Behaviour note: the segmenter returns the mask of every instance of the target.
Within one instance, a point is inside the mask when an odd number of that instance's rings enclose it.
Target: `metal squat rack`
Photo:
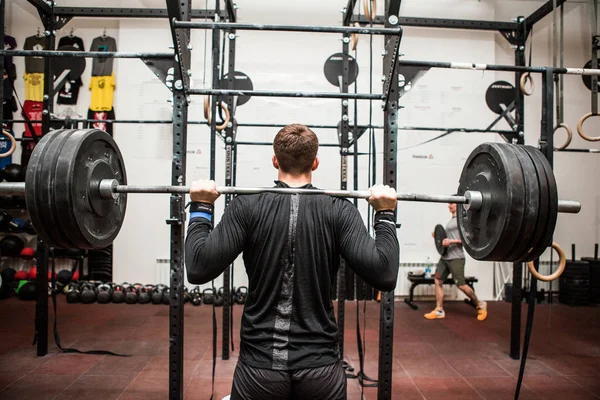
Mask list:
[[[383,134],[384,183],[396,188],[397,162],[396,155],[398,124],[398,114],[400,94],[396,70],[402,31],[400,26],[499,31],[515,49],[515,83],[519,82],[525,66],[525,44],[534,24],[553,11],[553,1],[548,1],[528,17],[519,17],[510,22],[398,17],[402,0],[385,0],[385,14],[369,21],[363,16],[353,15],[357,0],[349,0],[343,11],[343,27],[266,25],[236,24],[236,7],[231,0],[225,0],[225,11],[217,0],[213,10],[191,10],[191,0],[166,1],[167,9],[96,8],[86,7],[59,7],[41,0],[27,0],[36,7],[44,24],[47,48],[54,49],[55,32],[76,16],[122,18],[169,18],[175,53],[80,53],[85,57],[140,58],[165,83],[168,68],[174,67],[172,108],[172,121],[113,121],[135,123],[173,123],[172,185],[185,185],[187,125],[206,122],[188,121],[188,95],[211,95],[211,115],[216,116],[217,102],[224,101],[229,109],[232,122],[234,117],[233,97],[237,95],[328,98],[341,100],[340,152],[341,156],[341,189],[347,189],[349,147],[358,140],[357,134],[350,138],[348,99],[381,100],[384,114]],[[343,33],[343,75],[339,93],[273,92],[252,91],[244,93],[234,90],[235,52],[236,29],[334,33]],[[183,310],[184,262],[183,257],[185,216],[183,195],[174,193],[171,197],[171,216],[166,222],[171,225],[171,273],[169,379],[169,399],[183,398]],[[382,95],[347,93],[350,33],[377,34],[385,36],[384,71],[385,80]],[[393,351],[394,296],[391,291],[381,295],[379,354],[378,399],[391,399]],[[190,29],[212,29],[213,89],[190,89]],[[225,140],[226,156],[225,186],[235,185],[237,144],[258,144],[235,141],[237,124],[231,123],[218,135],[215,118],[211,119],[210,179],[215,179],[216,136]],[[531,71],[542,73],[543,79],[541,149],[551,164],[553,159],[553,80],[556,69],[545,68]],[[513,289],[510,356],[518,360],[520,344],[522,264],[515,264],[513,271]],[[38,356],[44,356],[48,350],[48,297],[40,294],[36,310],[36,329]],[[53,82],[50,58],[46,57],[42,133],[49,132],[55,89]],[[524,145],[524,96],[519,91],[514,104],[516,125],[514,130],[499,132],[507,141]],[[224,274],[224,290],[222,358],[229,359],[230,293],[231,267]],[[346,296],[346,269],[342,262],[338,279],[338,320],[340,353],[344,355],[344,303]],[[41,287],[47,286],[48,247],[39,241],[38,278]],[[226,30],[228,41],[228,87],[221,89],[220,71],[224,72],[224,52],[220,53],[220,30]],[[0,36],[4,35],[4,2],[0,2]],[[385,26],[381,28],[351,27],[354,22]],[[192,23],[195,18],[211,19],[213,23]],[[269,124],[239,124],[239,126],[277,126]],[[556,0],[556,6],[561,6],[566,0]],[[56,52],[52,56],[74,56]],[[0,56],[0,66],[3,70],[4,58]],[[0,107],[0,123],[4,117]],[[1,97],[4,83],[0,82]],[[356,146],[353,156],[357,159]],[[24,51],[20,55],[32,55]]]

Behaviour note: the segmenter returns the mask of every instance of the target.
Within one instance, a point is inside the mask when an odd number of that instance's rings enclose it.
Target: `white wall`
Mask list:
[[[323,64],[328,56],[341,50],[340,35],[240,31],[236,43],[236,67],[250,76],[256,90],[336,91],[323,77]],[[490,83],[500,79],[513,81],[513,74],[433,69],[401,101],[398,125],[485,128],[497,117],[485,106],[485,92]],[[114,277],[116,281],[153,283],[169,278],[156,271],[168,270],[168,265],[156,261],[169,258],[169,197],[156,195],[130,195],[125,223],[115,243]],[[455,133],[426,145],[412,147],[440,133],[401,130],[398,144],[398,191],[454,194],[464,161],[474,147],[483,141],[502,141],[498,135],[483,133]],[[401,49],[407,59],[513,64],[514,52],[500,33],[405,27]],[[566,247],[573,242],[578,244],[580,255],[589,254],[598,238],[598,188],[593,179],[599,161],[597,155],[560,153],[555,156],[556,173],[562,197],[580,199],[583,206],[582,214],[560,216],[554,238]],[[169,184],[171,173],[171,127],[167,125],[118,125],[113,131],[125,158],[129,182],[142,184]],[[169,119],[171,115],[170,93],[140,60],[115,59],[117,86],[115,101],[116,116],[120,119]],[[75,18],[57,36],[67,35],[72,26],[89,48],[91,40],[107,28],[107,34],[116,38],[119,51],[167,51],[172,42],[166,20]],[[336,124],[340,119],[340,106],[337,100],[256,97],[236,111],[238,122]],[[346,0],[293,2],[238,0],[240,22],[339,25]],[[404,0],[401,15],[411,16],[508,21],[519,15],[528,15],[543,3],[539,1]],[[399,209],[401,262],[418,264],[438,258],[430,234],[435,224],[446,222],[449,216],[445,205],[401,203]],[[565,17],[565,65],[573,67],[582,66],[589,57],[590,37],[585,4],[567,2]],[[270,185],[276,175],[270,164],[271,147],[239,147],[237,183],[241,186]],[[187,182],[209,175],[209,132],[207,126],[189,125]],[[18,0],[8,10],[8,33],[16,37],[20,47],[40,23],[34,10],[25,0]],[[566,121],[574,128],[579,117],[589,110],[589,93],[578,77],[565,77]],[[321,166],[314,178],[317,187],[339,188],[339,153],[335,148],[321,148]],[[534,28],[533,65],[547,65],[551,63],[549,16]],[[536,77],[536,92],[526,99],[526,141],[533,145],[539,137],[540,81]],[[477,291],[482,298],[489,299],[493,297],[493,272],[490,264],[468,259],[466,274],[478,276]],[[192,78],[194,87],[204,87],[204,31],[193,30]],[[369,87],[369,39],[362,35],[357,56],[360,69],[358,90],[365,93]],[[373,37],[373,92],[381,92],[382,37]],[[278,130],[274,128],[238,128],[238,140],[271,141]],[[91,63],[89,59],[78,106],[81,115],[85,115],[89,102],[88,85]],[[224,144],[217,140],[216,178],[219,183],[224,181]],[[201,120],[202,98],[193,96],[189,112],[189,120]],[[359,188],[367,188],[367,159],[361,156]],[[235,271],[235,286],[247,283],[242,262],[238,260]],[[359,123],[368,124],[369,102],[359,102]],[[336,131],[316,130],[322,143],[336,142]],[[411,268],[403,265],[396,294],[407,294],[405,273]],[[143,0],[127,6],[164,7],[164,1]],[[383,124],[379,102],[373,102],[373,124]],[[574,137],[573,147],[599,147]],[[206,82],[211,83],[211,56],[207,55]],[[600,126],[599,119],[587,122],[591,134]],[[368,139],[366,135],[359,142],[359,151],[367,151]],[[20,59],[17,65],[21,92],[23,64]],[[377,151],[382,156],[381,132],[377,132]],[[217,221],[224,205],[221,200],[217,207]],[[73,5],[81,2],[69,0],[60,5]],[[381,183],[382,171],[380,165],[376,175]],[[361,202],[360,209],[365,214],[367,202]],[[98,2],[97,6],[123,6]],[[195,8],[204,7],[205,2],[195,2]],[[349,187],[353,186],[351,161]],[[379,15],[384,11],[382,0],[379,5]],[[502,121],[497,127],[507,129]]]

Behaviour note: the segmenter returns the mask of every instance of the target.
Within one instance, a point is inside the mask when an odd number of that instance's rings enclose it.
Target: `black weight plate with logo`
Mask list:
[[[537,221],[539,205],[539,186],[536,168],[528,154],[521,146],[516,144],[506,147],[514,152],[520,163],[524,179],[525,191],[525,204],[523,221],[518,235],[518,239],[509,253],[506,261],[516,261],[522,258],[531,245],[531,240],[533,236]]]
[[[499,115],[502,114],[502,110],[499,104],[504,104],[508,108],[511,103],[514,102],[517,94],[515,87],[510,83],[506,81],[496,81],[489,86],[486,92],[485,98],[487,104],[491,111]]]
[[[339,88],[341,79],[343,75],[343,53],[335,53],[327,59],[324,65],[324,74],[329,83]],[[348,85],[354,84],[359,72],[359,68],[355,59],[351,56],[347,54],[348,62]]]
[[[547,189],[539,192],[547,198],[548,209],[547,213],[543,216],[542,223],[544,229],[541,235],[539,244],[535,249],[528,257],[529,260],[534,260],[543,254],[546,248],[550,246],[552,242],[552,238],[556,225],[558,213],[558,196],[556,182],[552,170],[548,161],[539,150],[531,146],[524,146],[531,156],[534,163],[539,172],[540,180],[545,183]]]
[[[447,238],[447,235],[444,227],[443,226],[439,224],[435,226],[434,233],[434,239],[436,248],[438,252],[443,257],[446,253],[447,247],[443,246],[443,240]]]
[[[582,75],[582,80],[587,89],[591,91],[592,89],[592,76],[590,75]],[[591,69],[592,67],[592,63],[590,59],[584,66],[583,68],[587,69]],[[600,92],[600,79],[597,80],[597,85]],[[598,63],[600,67],[600,59]]]
[[[123,194],[119,195],[117,199],[101,199],[97,186],[102,179],[116,179],[122,186],[127,184],[125,167],[122,155],[114,139],[107,133],[97,129],[77,130],[67,143],[59,161],[57,171],[63,173],[68,178],[61,181],[57,189],[66,195],[60,196],[58,204],[62,211],[69,214],[67,219],[74,228],[74,237],[78,235],[78,248],[94,249],[106,247],[112,243],[118,234],[122,225],[126,209],[127,196]]]
[[[510,151],[503,150],[503,144],[495,143],[483,143],[473,150],[466,162],[459,180],[458,194],[462,196],[468,190],[481,191],[483,198],[482,207],[478,210],[467,210],[461,205],[457,211],[459,231],[464,248],[473,258],[483,261],[500,261],[504,260],[508,252],[518,238],[517,234],[523,218],[524,208],[524,183],[523,176],[517,157]]]
[[[234,71],[233,76],[233,90],[247,90],[251,91],[255,89],[253,89],[253,84],[250,78],[245,73],[238,71]],[[249,95],[242,95],[237,97],[237,102],[236,106],[240,106],[246,104],[250,100],[251,96]],[[224,76],[220,83],[220,88],[225,89],[229,89],[229,75],[227,72]]]

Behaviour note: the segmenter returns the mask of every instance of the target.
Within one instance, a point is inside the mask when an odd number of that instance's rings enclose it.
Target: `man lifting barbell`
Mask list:
[[[445,312],[443,308],[444,293],[443,284],[450,274],[459,289],[471,300],[472,304],[477,305],[477,320],[482,321],[487,318],[487,303],[484,301],[479,301],[472,288],[466,284],[464,270],[465,272],[465,255],[462,246],[462,241],[460,237],[456,213],[457,206],[453,203],[448,203],[448,209],[452,216],[446,225],[445,230],[446,237],[440,242],[445,250],[441,252],[434,277],[435,283],[436,308],[423,316],[429,320],[445,318]],[[435,239],[435,233],[431,234]]]
[[[379,290],[390,291],[396,287],[399,264],[399,247],[396,234],[396,191],[388,186],[376,185],[370,189],[371,195],[368,200],[375,210],[375,240],[369,235],[356,207],[349,201],[326,195],[305,196],[270,193],[244,195],[234,198],[226,209],[219,224],[212,230],[213,205],[219,194],[213,181],[197,181],[192,184],[190,193],[192,201],[185,251],[188,280],[194,284],[202,284],[218,277],[242,252],[249,279],[248,295],[242,319],[239,360],[234,375],[231,399],[286,399],[293,398],[314,399],[346,399],[346,377],[338,349],[337,328],[331,296],[332,287],[336,278],[341,256],[362,279]],[[305,125],[293,124],[280,130],[274,141],[273,165],[278,171],[277,188],[312,188],[312,172],[319,166],[317,136]]]

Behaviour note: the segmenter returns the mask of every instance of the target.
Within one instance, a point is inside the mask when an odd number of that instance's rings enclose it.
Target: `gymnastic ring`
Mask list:
[[[352,33],[351,36],[351,49],[352,51],[356,50],[357,45],[359,40],[359,34],[357,33]],[[354,24],[355,27],[360,27],[360,23],[356,22]]]
[[[534,83],[532,78],[531,77],[529,72],[522,74],[520,80],[520,88],[522,92],[524,95],[529,96],[533,93],[534,89]],[[525,84],[526,86],[527,81],[529,81],[531,85],[530,91],[527,90]]]
[[[552,281],[558,278],[563,272],[565,268],[566,264],[566,259],[565,254],[561,247],[555,242],[550,246],[556,250],[559,256],[559,265],[557,270],[553,274],[549,275],[542,275],[537,271],[535,269],[533,261],[527,263],[528,268],[531,274],[541,281],[547,282]]]
[[[570,145],[572,138],[572,132],[570,128],[566,124],[562,123],[560,123],[554,128],[553,135],[559,128],[563,128],[566,130],[567,134],[567,138],[565,142],[562,146],[556,147],[555,146],[555,150],[562,150],[566,148]]]
[[[585,140],[594,142],[595,141],[600,141],[600,136],[592,137],[587,136],[583,131],[583,124],[585,120],[593,116],[600,116],[600,113],[593,113],[592,112],[585,114],[579,121],[577,126],[577,130],[580,136]]]
[[[13,154],[13,153],[16,149],[17,144],[15,138],[11,135],[9,131],[2,129],[2,134],[8,138],[11,143],[11,147],[10,148],[7,152],[0,154],[0,158],[4,158],[9,156]]]
[[[373,22],[376,18],[377,13],[376,10],[376,0],[363,0],[363,5],[364,13],[366,18],[369,22]],[[369,2],[373,4],[372,5],[370,12],[369,11]]]
[[[216,125],[216,130],[220,131],[226,128],[230,121],[230,114],[226,104],[220,101],[220,107],[225,113],[225,119],[221,125]],[[204,116],[207,121],[209,126],[212,124],[210,112],[210,96],[205,94],[204,99]]]

